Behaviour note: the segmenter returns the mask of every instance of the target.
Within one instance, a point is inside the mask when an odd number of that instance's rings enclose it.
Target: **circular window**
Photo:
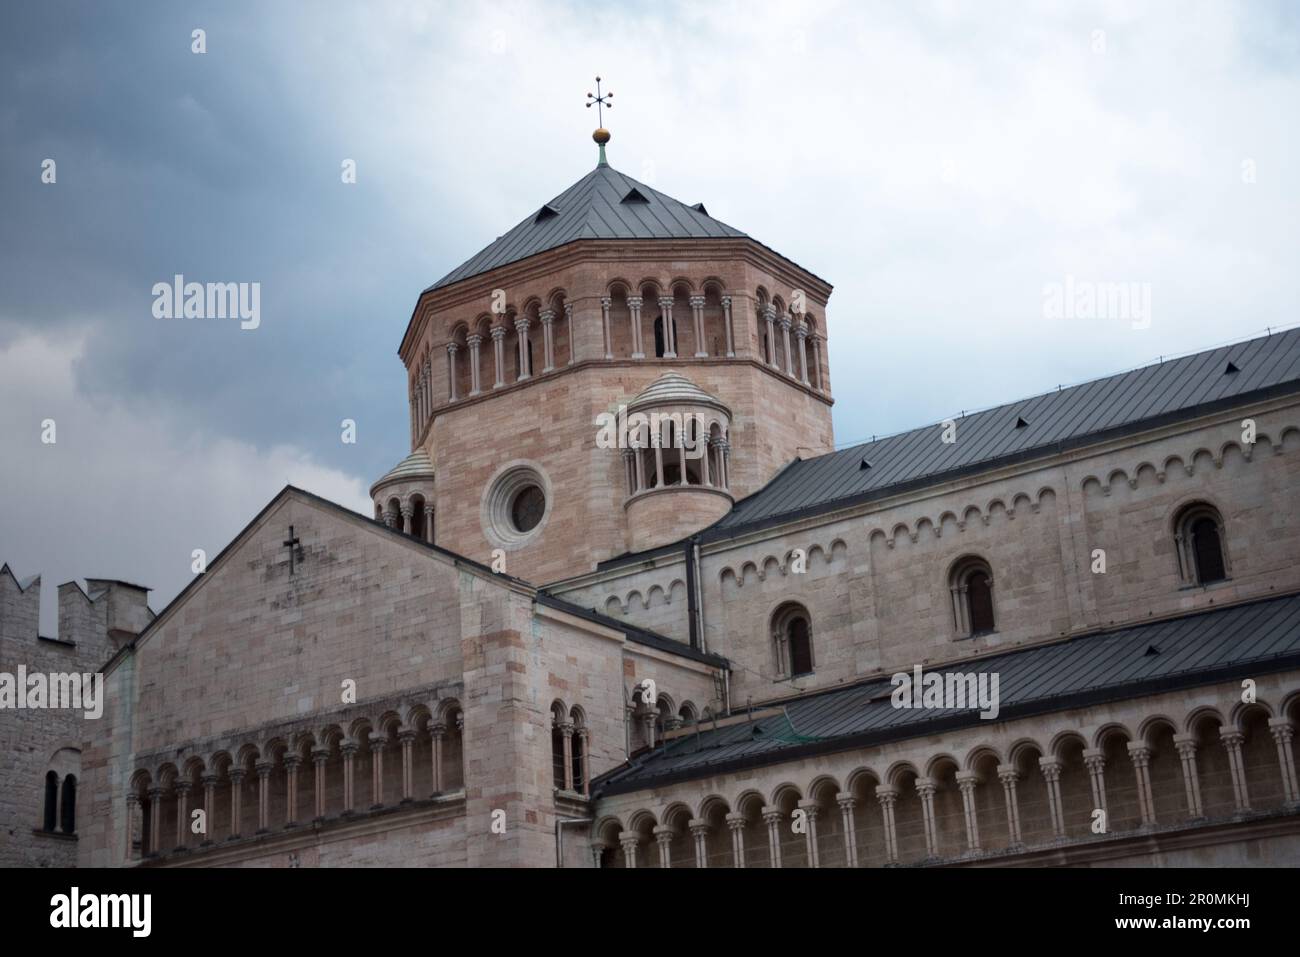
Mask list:
[[[511,509],[511,519],[515,530],[521,533],[527,533],[536,527],[540,522],[545,510],[546,500],[543,492],[537,485],[528,485],[515,495]]]
[[[551,501],[550,484],[539,470],[530,464],[519,462],[507,466],[490,482],[483,498],[481,515],[485,534],[494,545],[509,548],[519,547],[540,534],[549,514]]]

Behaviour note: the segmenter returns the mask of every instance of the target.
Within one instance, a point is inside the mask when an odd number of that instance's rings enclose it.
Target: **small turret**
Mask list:
[[[623,450],[628,493],[625,503],[628,522],[628,549],[640,551],[673,541],[709,525],[727,513],[734,501],[729,489],[730,446],[728,440],[731,421],[730,408],[679,373],[664,373],[627,405],[626,427],[631,448]]]

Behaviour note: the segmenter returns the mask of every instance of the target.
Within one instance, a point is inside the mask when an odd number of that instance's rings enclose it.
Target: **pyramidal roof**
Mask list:
[[[591,239],[633,239],[748,238],[746,234],[709,216],[702,203],[691,207],[607,166],[603,163],[553,199],[528,215],[524,220],[424,291],[441,288],[490,270],[578,240]]]

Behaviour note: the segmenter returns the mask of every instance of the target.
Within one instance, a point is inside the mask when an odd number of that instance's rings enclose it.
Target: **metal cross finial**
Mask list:
[[[603,129],[603,106],[610,106],[612,109],[612,92],[602,94],[600,85],[601,79],[598,75],[596,78],[596,95],[589,93],[587,94],[588,102],[585,104],[587,108],[594,104],[598,106],[598,120],[599,124]]]

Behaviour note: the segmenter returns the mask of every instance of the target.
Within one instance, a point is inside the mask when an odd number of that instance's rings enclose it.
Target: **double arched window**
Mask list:
[[[553,786],[556,791],[588,793],[589,785],[588,754],[589,748],[588,731],[584,713],[578,705],[568,710],[563,702],[556,700],[551,706],[551,743],[553,778]]]
[[[803,606],[794,602],[789,602],[777,608],[771,619],[771,635],[775,672],[779,678],[790,678],[812,674],[815,669],[810,615]]]
[[[54,832],[57,828],[65,834],[74,834],[76,830],[76,777],[70,773],[64,776],[61,786],[58,775],[53,769],[45,775],[43,827],[44,832]]]
[[[1183,507],[1175,516],[1174,529],[1180,576],[1185,585],[1203,586],[1228,579],[1228,568],[1223,521],[1219,511],[1208,503],[1196,502]]]
[[[976,556],[968,556],[955,563],[950,574],[949,584],[951,596],[955,630],[959,637],[973,637],[995,631],[995,617],[993,595],[993,577],[990,567],[986,561]]]

